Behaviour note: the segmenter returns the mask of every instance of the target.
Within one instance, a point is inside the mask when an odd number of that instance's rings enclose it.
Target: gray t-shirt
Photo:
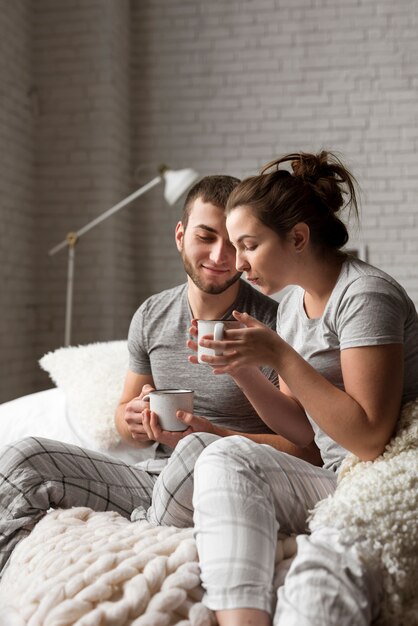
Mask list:
[[[128,335],[129,361],[129,369],[138,374],[151,374],[156,388],[189,388],[195,390],[194,403],[194,414],[205,417],[217,425],[248,433],[270,433],[271,431],[258,416],[250,403],[229,375],[214,375],[210,366],[190,363],[187,358],[193,353],[186,345],[192,314],[187,295],[187,283],[152,296],[143,303],[133,317]],[[257,291],[246,282],[240,279],[240,289],[237,299],[222,319],[232,319],[233,309],[248,313],[275,330],[278,303]],[[277,382],[277,376],[272,370],[262,369],[271,381]]]
[[[404,378],[403,403],[418,397],[418,317],[413,303],[401,286],[387,274],[357,259],[349,257],[343,265],[338,279],[322,316],[316,319],[308,319],[304,309],[304,289],[294,286],[281,300],[278,316],[277,331],[299,354],[328,380],[340,389],[344,389],[339,352],[347,348],[388,344],[404,344]],[[320,449],[325,468],[337,470],[347,452],[329,437],[309,417],[315,432],[315,441]]]

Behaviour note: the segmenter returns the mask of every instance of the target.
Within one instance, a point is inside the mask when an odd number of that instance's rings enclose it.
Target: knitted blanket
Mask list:
[[[310,523],[311,530],[324,526],[338,527],[342,543],[350,544],[356,542],[363,560],[383,572],[383,585],[384,597],[377,625],[382,626],[418,626],[418,589],[417,585],[418,559],[418,401],[413,401],[403,406],[395,435],[387,446],[383,454],[372,462],[362,462],[351,453],[345,458],[339,473],[339,483],[334,494],[318,503],[314,510]]]
[[[213,613],[201,603],[202,593],[193,529],[178,529],[171,527],[153,527],[146,521],[131,522],[114,512],[99,513],[83,507],[49,512],[36,526],[30,535],[18,544],[4,573],[0,588],[0,626],[212,626],[217,623]],[[276,558],[277,565],[276,584],[282,583],[296,549],[295,538],[282,536],[278,540]]]

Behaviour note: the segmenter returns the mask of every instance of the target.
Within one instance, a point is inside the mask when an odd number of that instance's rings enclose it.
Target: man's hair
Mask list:
[[[193,204],[197,198],[201,198],[203,202],[212,204],[224,210],[229,196],[233,190],[241,181],[237,178],[226,175],[211,175],[203,178],[191,188],[185,200],[183,211],[182,222],[184,229],[186,229],[188,222],[191,209]]]

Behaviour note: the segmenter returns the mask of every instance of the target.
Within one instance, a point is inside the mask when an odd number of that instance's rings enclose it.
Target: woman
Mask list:
[[[349,205],[357,212],[354,178],[334,154],[323,151],[318,154],[289,154],[267,165],[260,174],[243,181],[230,195],[227,207],[227,230],[236,251],[236,267],[267,295],[292,285],[280,303],[276,333],[245,314],[233,313],[246,328],[228,331],[222,343],[208,337],[200,342],[223,356],[203,357],[216,374],[231,374],[268,426],[300,446],[310,445],[314,437],[325,464],[320,468],[239,436],[215,441],[204,450],[196,464],[193,502],[196,533],[207,605],[216,611],[220,626],[270,625],[275,603],[273,581],[275,545],[278,531],[304,533],[309,510],[321,499],[334,492],[339,466],[349,450],[366,462],[380,456],[393,433],[402,404],[418,397],[418,320],[415,307],[401,286],[385,273],[344,253],[341,249],[348,241],[348,232],[338,214]],[[336,531],[327,528],[304,539],[281,594],[274,622],[281,626],[369,624],[377,612],[380,589],[378,576],[360,563],[355,546],[342,550]],[[277,369],[281,390],[268,383],[259,370],[261,365]]]

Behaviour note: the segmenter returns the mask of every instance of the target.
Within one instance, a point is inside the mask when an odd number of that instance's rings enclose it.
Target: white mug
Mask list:
[[[202,355],[217,356],[222,355],[222,353],[206,347],[199,345],[199,343],[203,336],[212,334],[215,341],[219,341],[223,339],[224,334],[224,330],[231,329],[235,329],[243,326],[240,322],[232,320],[202,320],[197,320],[198,334],[198,352],[197,354],[198,362],[204,364],[208,365],[208,363],[201,360]]]
[[[172,431],[185,431],[188,426],[177,419],[176,414],[177,410],[182,410],[188,412],[193,413],[193,407],[194,391],[189,389],[161,389],[150,391],[142,400],[150,402],[150,410],[158,415],[159,425],[163,430]]]

